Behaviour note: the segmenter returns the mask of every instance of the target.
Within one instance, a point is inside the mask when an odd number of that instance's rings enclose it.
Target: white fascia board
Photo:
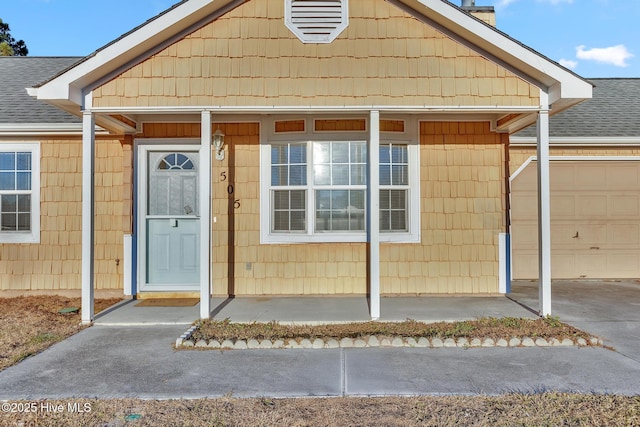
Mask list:
[[[0,136],[55,136],[78,135],[82,135],[82,123],[61,124],[59,123],[31,123],[29,124],[0,124]],[[103,128],[96,128],[96,133],[100,135],[107,133]]]
[[[633,146],[640,146],[640,136],[634,137],[580,137],[551,137],[550,142],[551,146],[582,147],[601,147],[622,146],[626,147]],[[510,136],[510,146],[515,147],[525,147],[529,146],[534,147],[537,145],[537,139],[534,137],[522,137]]]
[[[129,64],[151,50],[164,43],[180,32],[196,24],[231,3],[242,3],[246,0],[190,0],[168,11],[114,42],[88,56],[85,60],[54,79],[37,88],[37,99],[54,101],[58,100],[71,101],[82,106],[82,94],[88,86],[117,70]]]
[[[204,110],[214,112],[218,114],[235,114],[242,113],[269,114],[273,113],[284,114],[315,113],[346,112],[367,113],[373,110],[392,113],[454,113],[487,114],[530,113],[541,111],[539,106],[503,106],[497,105],[475,106],[464,106],[406,105],[356,105],[352,106],[344,105],[324,106],[320,105],[276,106],[247,106],[168,106],[146,107],[99,107],[91,108],[90,111],[97,114],[131,114],[135,115],[146,114],[188,114],[198,113]]]
[[[393,4],[399,5],[403,4],[436,23],[501,61],[504,64],[521,71],[520,76],[529,81],[534,80],[547,87],[540,88],[550,91],[550,105],[561,99],[588,99],[592,97],[592,84],[569,71],[558,64],[526,47],[492,27],[464,12],[452,4],[442,0],[389,0]]]

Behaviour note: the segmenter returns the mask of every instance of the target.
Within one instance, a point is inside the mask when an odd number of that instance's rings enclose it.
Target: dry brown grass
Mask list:
[[[382,336],[392,336],[438,338],[491,338],[495,339],[518,337],[571,339],[582,338],[588,339],[590,335],[569,325],[563,323],[554,318],[529,319],[506,317],[504,318],[483,318],[471,321],[425,323],[409,320],[402,322],[369,322],[310,326],[306,325],[283,325],[276,322],[243,324],[232,323],[228,320],[209,320],[198,322],[198,328],[193,335],[194,340],[241,340],[255,339],[259,340],[333,338],[339,340],[343,338],[359,338],[373,335]]]
[[[56,414],[41,411],[26,414],[4,413],[0,416],[0,425],[75,426],[213,426],[412,426],[633,426],[640,425],[640,397],[633,397],[545,393],[530,395],[517,394],[500,396],[444,396],[360,398],[244,399],[228,398],[193,400],[147,401],[133,399],[115,400],[91,400],[49,401],[49,405],[64,405],[64,412]],[[87,413],[68,413],[68,403],[82,407],[86,403],[91,410]]]
[[[80,298],[69,298],[58,296],[29,296],[31,297],[0,298],[0,370],[19,362],[24,359],[43,350],[83,329],[79,313],[71,314],[59,314],[58,310],[68,307],[75,307],[80,308]],[[95,299],[95,311],[99,312],[121,300],[122,299]]]

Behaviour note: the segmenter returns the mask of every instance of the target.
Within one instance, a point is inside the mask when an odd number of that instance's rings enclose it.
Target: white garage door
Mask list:
[[[553,160],[550,165],[551,207],[552,278],[640,278],[640,161],[586,160],[574,161]],[[538,277],[537,233],[537,177],[536,162],[532,162],[511,181],[511,231],[513,279],[530,279]]]

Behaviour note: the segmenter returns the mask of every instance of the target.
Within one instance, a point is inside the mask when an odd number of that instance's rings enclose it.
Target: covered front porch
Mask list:
[[[265,143],[270,128],[276,129],[280,123],[317,127],[321,121],[286,120],[294,112],[285,109],[250,111],[243,115],[232,109],[222,111],[209,108],[95,108],[84,113],[83,155],[83,323],[93,321],[94,267],[94,192],[96,125],[107,117],[130,117],[129,128],[120,130],[130,134],[134,154],[131,165],[133,181],[138,183],[132,192],[133,244],[125,246],[125,294],[136,296],[147,282],[144,244],[151,250],[154,246],[143,236],[147,231],[147,202],[143,195],[149,185],[138,177],[145,177],[146,146],[191,152],[198,163],[193,178],[199,189],[194,197],[196,210],[188,213],[197,219],[198,242],[192,253],[199,268],[187,291],[199,293],[198,318],[208,318],[226,314],[229,305],[253,315],[263,309],[250,309],[245,298],[219,301],[213,297],[222,295],[250,297],[274,303],[279,307],[295,303],[291,286],[270,293],[269,285],[259,288],[257,283],[273,281],[302,284],[313,273],[312,283],[325,282],[335,275],[333,282],[341,282],[338,287],[299,292],[310,298],[300,298],[300,316],[282,321],[342,321],[340,315],[331,308],[336,301],[352,300],[344,310],[357,320],[453,319],[461,316],[441,316],[436,305],[417,303],[420,310],[407,312],[407,305],[390,303],[383,307],[384,295],[406,294],[408,302],[421,294],[496,295],[507,291],[508,273],[507,247],[503,241],[497,242],[498,233],[504,232],[504,189],[500,192],[503,143],[500,133],[508,132],[508,126],[498,133],[485,123],[498,123],[500,117],[510,113],[529,115],[539,120],[542,177],[547,176],[548,158],[548,111],[544,104],[536,107],[422,108],[349,108],[309,109],[303,112],[316,118],[342,116],[341,123],[360,122],[365,124],[357,137],[366,147],[366,175],[363,229],[360,234],[342,235],[339,239],[298,241],[271,241],[263,236],[273,212],[261,209],[270,191],[253,179],[240,186],[232,178],[252,170],[261,183],[271,182],[274,162],[261,163],[271,150]],[[381,238],[380,220],[381,169],[379,153],[382,142],[394,137],[383,124],[395,123],[403,125],[399,137],[409,140],[406,151],[411,156],[438,159],[447,148],[465,150],[451,173],[466,167],[466,185],[442,174],[435,177],[431,170],[450,168],[445,158],[422,170],[408,162],[414,194],[409,194],[410,206],[405,209],[412,222],[407,227],[414,232],[402,242]],[[540,314],[550,314],[548,262],[549,223],[542,219],[540,229],[542,262]],[[248,139],[217,147],[214,140],[229,124],[250,122],[257,131]],[[456,194],[447,192],[437,196],[445,184],[472,187],[466,198],[474,203],[468,216],[455,218],[457,207]],[[150,124],[187,123],[191,133],[180,137],[165,131],[158,134],[149,131]],[[456,209],[447,212],[452,219],[436,227],[443,227],[442,233],[434,229],[438,214],[435,197]],[[467,166],[464,159],[473,157],[478,147],[491,148],[494,158],[491,165],[484,163],[485,153]],[[253,292],[237,293],[235,285],[246,275],[254,285]],[[462,226],[471,222],[453,241],[439,239],[437,235],[451,234],[454,239],[456,220]],[[548,191],[543,180],[540,187],[542,214],[548,209]],[[465,245],[487,244],[482,255],[473,248],[457,263]],[[474,187],[474,182],[487,180],[493,175],[490,194]],[[477,312],[470,311],[470,319],[486,315],[482,306],[488,300],[480,297]],[[463,143],[438,141],[457,141],[458,124],[464,128]],[[323,294],[344,295],[327,298],[327,305],[313,303],[323,300]],[[437,284],[427,290],[415,286],[430,281]],[[240,246],[251,246],[251,250],[240,256]],[[474,135],[464,123],[482,130]],[[452,257],[441,257],[451,245]],[[425,307],[433,307],[434,314],[422,313]],[[252,322],[258,319],[244,317],[234,311],[234,315]],[[357,287],[342,288],[342,283],[355,283]],[[403,283],[397,290],[390,286],[394,282]],[[449,280],[449,288],[440,286],[443,280]],[[171,219],[174,229],[180,220]],[[296,313],[297,308],[282,311]],[[335,130],[330,135],[340,139]],[[181,289],[167,289],[174,293]]]
[[[361,296],[338,296],[336,297],[259,297],[215,298],[211,300],[211,318],[218,320],[229,319],[233,322],[243,323],[276,321],[283,324],[322,324],[370,321],[369,303],[368,298]],[[410,319],[429,323],[443,321],[473,320],[484,317],[504,317],[533,318],[538,317],[534,311],[504,296],[483,297],[443,296],[413,296],[409,297],[382,297],[380,301],[382,315],[378,320],[392,322]],[[200,317],[200,303],[190,307],[137,307],[138,300],[128,300],[96,316],[94,323],[100,326],[188,325]]]

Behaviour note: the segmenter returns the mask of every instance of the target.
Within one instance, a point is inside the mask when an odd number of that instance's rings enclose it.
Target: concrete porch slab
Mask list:
[[[316,324],[358,322],[370,320],[368,301],[364,296],[339,297],[265,297],[213,298],[211,317],[220,320],[228,318],[232,321],[244,323],[277,321],[281,323]],[[536,318],[535,314],[505,297],[456,297],[421,296],[417,297],[382,297],[381,302],[381,321],[399,321],[410,319],[427,322],[469,320],[481,317],[523,317]],[[191,307],[136,307],[136,301],[126,301],[96,316],[95,324],[104,326],[187,325],[199,318],[199,305]]]

